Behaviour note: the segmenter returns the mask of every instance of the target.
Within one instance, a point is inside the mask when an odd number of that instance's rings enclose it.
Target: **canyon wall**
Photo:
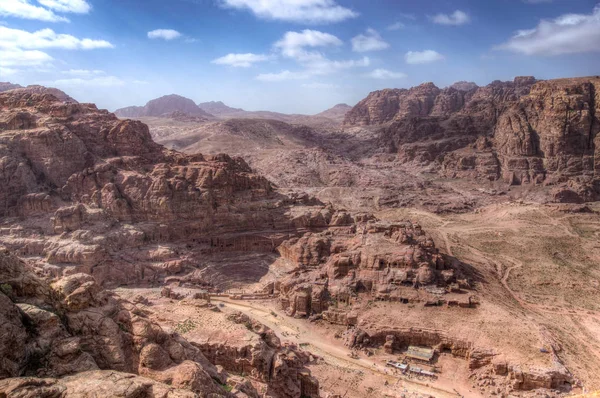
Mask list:
[[[410,89],[390,89],[373,92],[353,108],[345,118],[345,126],[381,126],[380,147],[398,154],[401,161],[424,165],[434,164],[443,176],[491,180],[500,180],[513,185],[528,184],[542,184],[555,186],[554,200],[570,202],[592,201],[600,199],[600,184],[598,174],[600,170],[600,77],[579,78],[538,81],[531,77],[518,77],[512,82],[496,81],[485,87],[459,86],[439,89],[430,82]]]

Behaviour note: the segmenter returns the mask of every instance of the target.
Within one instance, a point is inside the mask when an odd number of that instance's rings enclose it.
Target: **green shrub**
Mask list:
[[[0,289],[3,293],[9,297],[12,297],[13,293],[13,289],[11,285],[6,283],[2,283],[4,284],[0,284]]]
[[[180,334],[184,334],[187,333],[196,328],[196,325],[192,320],[188,319],[184,321],[179,323],[175,326],[175,331]]]

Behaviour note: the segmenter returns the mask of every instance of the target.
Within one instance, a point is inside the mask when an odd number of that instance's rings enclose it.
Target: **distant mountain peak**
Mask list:
[[[21,88],[22,88],[22,86],[18,84],[13,84],[9,82],[0,82],[0,92],[2,92],[14,89]]]
[[[346,114],[352,109],[352,106],[344,103],[340,103],[333,106],[333,107],[315,115],[316,116],[325,117],[337,121],[342,122]]]
[[[243,112],[244,110],[240,108],[232,108],[225,104],[221,101],[211,101],[198,104],[198,107],[211,114],[217,116],[225,115],[239,112]]]
[[[152,100],[142,107],[136,106],[132,106],[116,110],[115,114],[121,117],[134,117],[153,116],[155,117],[168,116],[174,113],[179,113],[186,114],[190,116],[194,116],[208,118],[212,118],[213,115],[204,111],[191,99],[175,94],[168,94]]]

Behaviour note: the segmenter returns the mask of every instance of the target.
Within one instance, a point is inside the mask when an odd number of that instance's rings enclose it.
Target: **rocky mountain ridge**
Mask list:
[[[352,108],[351,106],[344,103],[341,103],[336,105],[331,108],[317,114],[314,116],[326,117],[338,121],[343,121],[346,115]]]
[[[217,119],[268,119],[297,124],[322,125],[341,123],[345,115],[352,107],[345,104],[339,104],[329,109],[315,115],[290,114],[268,111],[249,111],[239,108],[232,108],[220,101],[213,101],[196,104],[190,99],[173,94],[168,96],[164,96],[150,101],[144,107],[132,106],[118,109],[114,112],[118,117],[129,118],[158,117],[167,118],[174,114],[180,115],[179,120],[183,117],[203,117],[207,121]]]
[[[198,106],[199,107],[208,113],[217,116],[222,116],[233,113],[239,112],[243,112],[244,110],[240,108],[233,108],[228,106],[221,101],[211,101],[209,102],[199,103]]]
[[[192,116],[208,118],[213,118],[213,115],[206,112],[192,101],[193,100],[174,94],[167,95],[151,100],[144,107],[134,106],[118,109],[115,112],[116,115],[122,117],[136,118],[141,117],[164,117],[176,112],[180,112]]]
[[[578,202],[599,200],[600,196],[600,77],[579,78],[538,81],[532,77],[518,77],[512,82],[496,81],[485,87],[473,87],[466,91],[452,87],[441,90],[430,82],[410,89],[390,89],[373,92],[347,114],[344,123],[347,128],[359,126],[380,126],[379,146],[392,153],[396,153],[401,161],[421,165],[431,164],[437,166],[441,174],[453,178],[460,177],[494,181],[501,180],[511,185],[540,184],[561,186],[554,193],[555,200]]]
[[[243,159],[221,154],[203,155],[194,150],[188,155],[166,149],[152,140],[148,126],[139,121],[123,120],[93,105],[66,101],[47,91],[33,87],[0,93],[0,230],[0,242],[10,265],[24,258],[16,277],[2,274],[1,313],[13,327],[5,353],[19,340],[32,341],[7,362],[7,376],[20,375],[34,378],[0,380],[0,389],[21,392],[34,385],[33,396],[45,387],[76,396],[86,382],[100,384],[102,380],[113,380],[112,385],[176,396],[194,391],[221,394],[222,373],[211,371],[216,364],[239,377],[250,369],[254,382],[263,382],[275,397],[319,396],[318,385],[304,365],[315,361],[313,356],[278,343],[264,326],[240,316],[241,332],[254,330],[252,343],[233,344],[225,338],[207,341],[197,340],[189,357],[170,352],[176,335],[158,333],[146,337],[146,331],[157,329],[138,309],[103,288],[172,286],[201,289],[203,298],[241,289],[260,297],[275,298],[289,316],[351,328],[350,346],[368,350],[382,348],[397,352],[409,344],[428,344],[464,360],[482,382],[511,394],[533,389],[567,390],[577,382],[562,362],[562,348],[541,339],[521,324],[532,322],[506,285],[510,270],[477,256],[458,260],[468,246],[451,248],[452,234],[435,241],[418,223],[397,215],[385,222],[366,211],[348,210],[295,189],[280,189],[248,166]],[[524,110],[539,109],[538,119],[554,122],[560,112],[582,106],[569,120],[589,120],[590,85],[567,82],[563,89],[554,81],[540,102],[528,97],[540,86],[523,81],[488,89],[478,103],[469,102],[470,115],[431,116],[427,103],[446,109],[428,97],[440,90],[431,84],[411,91],[411,100],[398,106],[407,114],[385,126],[348,126],[346,131],[321,131],[274,121],[232,119],[214,124],[230,137],[240,137],[240,148],[257,143],[279,155],[281,147],[297,145],[299,157],[263,158],[274,170],[300,169],[309,145],[321,145],[309,150],[324,184],[359,191],[369,184],[381,184],[383,191],[402,190],[428,191],[426,199],[440,203],[439,187],[422,179],[398,185],[392,179],[405,164],[428,163],[401,153],[413,143],[428,145],[465,125],[486,126],[490,109],[523,97]],[[38,308],[60,312],[58,328],[70,327],[59,339],[83,338],[89,348],[80,352],[56,350],[27,331],[27,313],[38,314]],[[387,313],[389,325],[406,321],[402,328],[371,325],[361,314],[390,307],[403,314]],[[174,309],[187,304],[167,287],[164,303]],[[494,334],[499,329],[519,333],[520,351],[514,353],[510,333]],[[129,328],[128,318],[144,326],[141,334]],[[32,322],[52,335],[43,316]],[[503,238],[492,234],[485,247],[499,245]],[[430,226],[442,221],[437,215],[428,218],[417,212]],[[377,202],[378,217],[391,210],[381,201]],[[22,282],[34,279],[33,273],[41,280],[32,289]],[[570,123],[574,130],[596,125],[592,118],[591,125]],[[204,305],[193,301],[190,305],[195,314]],[[40,352],[40,356],[23,357],[20,352]],[[54,362],[62,371],[36,359]],[[564,346],[569,355],[578,353],[570,346]],[[424,123],[421,130],[403,130]],[[385,166],[387,174],[372,174]],[[119,360],[128,349],[128,362]],[[104,341],[94,333],[102,330]],[[406,116],[412,112],[429,116]],[[479,269],[468,263],[477,260]]]

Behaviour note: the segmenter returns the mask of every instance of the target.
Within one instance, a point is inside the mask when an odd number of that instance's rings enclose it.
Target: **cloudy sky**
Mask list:
[[[508,80],[520,75],[533,75],[543,79],[600,74],[600,0],[186,0],[0,0],[0,80],[23,84],[42,84],[60,88],[81,101],[92,102],[110,110],[129,105],[142,105],[150,99],[175,92],[199,102],[221,100],[231,106],[252,110],[269,110],[292,113],[315,113],[342,102],[354,104],[373,90],[389,87],[407,87],[430,81],[442,87],[464,79],[483,85],[497,79]]]

